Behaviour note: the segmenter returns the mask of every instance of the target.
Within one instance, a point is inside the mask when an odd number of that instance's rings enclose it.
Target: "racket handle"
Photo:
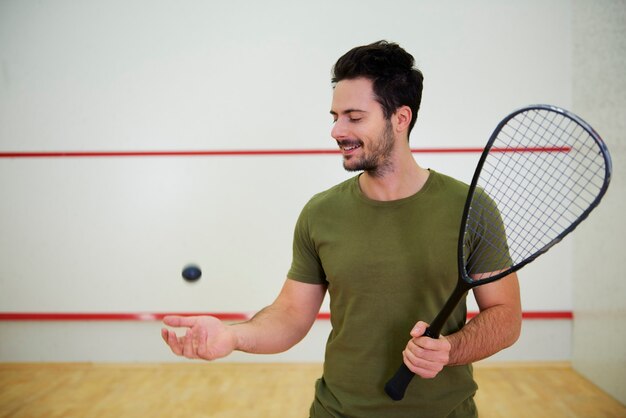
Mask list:
[[[385,391],[390,398],[396,401],[402,400],[404,396],[409,384],[415,375],[414,373],[409,370],[407,366],[403,363],[398,369],[392,378],[386,383],[385,387]]]
[[[438,339],[441,331],[446,321],[462,297],[470,288],[463,280],[459,280],[453,292],[438,315],[426,329],[422,335],[434,339]],[[415,375],[408,368],[403,362],[392,378],[385,385],[385,391],[390,398],[396,401],[403,399],[409,384]]]
[[[385,384],[385,391],[391,399],[397,401],[402,400],[409,385],[415,374],[409,370],[403,362],[392,378]],[[432,325],[427,327],[423,335],[435,339],[439,338],[439,332],[440,326],[435,325],[434,329]]]

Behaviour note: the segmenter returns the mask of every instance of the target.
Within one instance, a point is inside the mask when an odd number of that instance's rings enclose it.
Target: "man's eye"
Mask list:
[[[350,120],[349,118],[350,122],[357,122],[361,121],[362,118],[350,118]]]

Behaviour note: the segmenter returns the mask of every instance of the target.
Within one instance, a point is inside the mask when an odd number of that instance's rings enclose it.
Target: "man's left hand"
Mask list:
[[[403,357],[405,365],[414,373],[423,378],[433,378],[449,363],[451,346],[450,342],[443,335],[438,339],[434,339],[423,335],[429,325],[424,322],[420,321],[414,327],[410,334],[413,338],[409,342],[403,352]]]

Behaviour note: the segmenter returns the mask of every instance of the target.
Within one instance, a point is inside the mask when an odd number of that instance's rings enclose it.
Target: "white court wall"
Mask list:
[[[7,1],[0,2],[0,152],[53,151],[96,151],[332,149],[330,107],[330,68],[337,58],[351,47],[381,39],[396,41],[413,53],[425,76],[424,99],[412,140],[414,148],[450,148],[481,147],[499,120],[510,111],[526,104],[547,103],[572,108],[572,33],[570,1],[398,1],[381,9],[380,2],[363,1],[302,3],[287,1],[244,2],[94,1]],[[300,209],[310,196],[348,177],[335,155],[55,158],[0,158],[0,312],[254,312],[273,301],[290,264],[291,234]],[[3,322],[0,326],[3,341],[0,361],[58,360],[107,361],[163,359],[163,348],[158,337],[158,324]],[[572,243],[568,240],[521,273],[524,310],[572,311]],[[569,359],[571,326],[567,320],[541,323],[525,321],[525,335],[511,356],[522,359]],[[470,181],[478,154],[414,154],[423,166]],[[143,348],[143,356],[116,354],[114,345],[86,343],[70,350],[66,341],[119,333],[128,344]],[[327,323],[321,322],[300,348],[280,359],[320,359],[318,332],[325,339]],[[180,269],[189,262],[199,263],[204,273],[200,282],[190,285],[180,278]],[[47,345],[24,346],[40,337]]]
[[[596,216],[583,225],[575,237],[573,280],[574,297],[573,364],[575,369],[626,405],[626,332],[623,327],[626,320],[626,275],[618,262],[624,257],[623,237],[626,233],[626,222],[623,215],[626,200],[626,77],[626,0],[606,1],[592,4],[577,0],[574,4],[574,106],[588,116],[589,120],[605,137],[611,147],[614,169],[611,187]]]

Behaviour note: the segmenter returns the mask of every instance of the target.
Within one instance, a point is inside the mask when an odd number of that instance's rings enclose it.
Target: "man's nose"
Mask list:
[[[343,122],[339,120],[335,122],[331,131],[331,135],[334,139],[338,140],[345,139],[347,136],[347,130],[344,122]]]

